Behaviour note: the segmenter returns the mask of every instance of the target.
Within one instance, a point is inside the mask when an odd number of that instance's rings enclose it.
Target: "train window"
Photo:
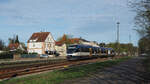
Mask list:
[[[88,52],[88,48],[84,48],[84,52]]]
[[[88,52],[88,48],[82,47],[81,50],[81,52]]]
[[[69,53],[80,52],[80,50],[78,49],[67,49],[67,53]]]
[[[89,48],[87,48],[86,47],[85,52],[89,52]]]
[[[78,50],[77,48],[77,52],[83,52],[83,48],[79,48]]]
[[[84,52],[84,49],[82,48],[80,48],[80,52]]]

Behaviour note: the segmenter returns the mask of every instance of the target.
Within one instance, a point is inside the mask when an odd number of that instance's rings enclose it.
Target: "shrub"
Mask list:
[[[39,54],[35,52],[31,53],[27,53],[30,54]]]
[[[0,53],[0,59],[13,59],[13,53],[9,52],[2,52],[4,53]]]
[[[15,54],[27,54],[27,52],[19,49],[16,51],[15,50]]]

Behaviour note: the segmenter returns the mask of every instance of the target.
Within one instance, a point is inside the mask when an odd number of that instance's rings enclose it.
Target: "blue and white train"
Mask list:
[[[68,46],[67,51],[67,59],[70,60],[76,60],[90,58],[98,57],[105,56],[114,56],[115,54],[113,49],[111,48],[97,47],[92,46],[88,45],[78,44],[76,45],[72,45]]]

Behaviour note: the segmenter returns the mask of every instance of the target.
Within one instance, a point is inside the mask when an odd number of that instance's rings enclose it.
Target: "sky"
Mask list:
[[[118,22],[120,22],[120,42],[123,43],[129,43],[129,35],[131,35],[131,42],[135,45],[137,45],[138,40],[138,36],[136,32],[137,31],[132,30],[135,29],[134,20],[135,13],[132,10],[128,5],[128,0],[0,0],[0,39],[4,40],[7,44],[8,43],[8,39],[9,37],[13,37],[15,35],[19,35],[19,38],[21,42],[27,43],[27,41],[34,32],[38,32],[42,31],[51,32],[55,40],[64,34],[68,34],[78,38],[81,37],[87,40],[92,41],[97,41],[98,43],[105,42],[105,43],[116,42],[117,21]]]

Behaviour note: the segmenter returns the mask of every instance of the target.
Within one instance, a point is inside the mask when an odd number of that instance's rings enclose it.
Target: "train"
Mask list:
[[[113,48],[107,48],[101,47],[97,47],[89,45],[79,44],[73,44],[75,45],[71,45],[67,47],[67,60],[78,60],[91,58],[104,57],[110,57],[111,55],[111,57],[115,56],[115,52]]]

